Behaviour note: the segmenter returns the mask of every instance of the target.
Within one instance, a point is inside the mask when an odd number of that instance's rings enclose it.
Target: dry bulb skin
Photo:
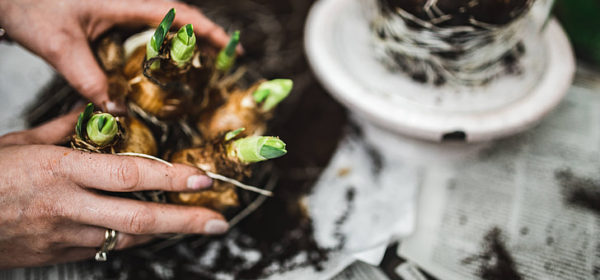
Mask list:
[[[137,119],[133,117],[119,117],[125,125],[125,138],[123,142],[119,148],[119,153],[135,153],[156,156],[158,152],[157,149],[157,144],[152,133],[147,126]]]
[[[174,154],[170,160],[174,163],[179,163],[197,167],[202,170],[223,175],[236,180],[241,180],[251,175],[250,164],[280,157],[287,153],[285,143],[276,137],[262,136],[253,136],[235,139],[244,129],[238,129],[230,133],[222,141],[196,148],[185,149]],[[209,189],[194,193],[173,192],[168,194],[169,199],[174,203],[206,207],[219,211],[223,211],[239,204],[234,185],[226,182],[218,181]]]
[[[125,63],[124,58],[124,50],[122,44],[113,36],[108,36],[100,40],[96,53],[98,59],[101,67],[107,72],[120,72],[122,68]]]
[[[109,99],[120,104],[124,104],[126,95],[130,91],[129,86],[122,72],[125,62],[124,49],[119,39],[115,36],[107,36],[102,38],[98,44],[96,51],[96,56],[100,65],[105,72],[107,77],[108,87],[108,93]],[[113,110],[114,112],[123,113],[117,110]]]
[[[242,165],[238,162],[227,159],[223,146],[218,144],[214,145],[209,145],[202,147],[187,149],[175,153],[171,158],[171,162],[183,164],[196,167],[202,170],[218,173],[233,179],[240,180],[249,175],[250,171],[248,167]],[[229,208],[239,206],[238,198],[235,187],[230,184],[219,181],[215,181],[210,189],[204,191],[192,193],[188,192],[174,192],[167,195],[170,201],[177,204],[192,205],[205,207],[219,211],[223,211]]]

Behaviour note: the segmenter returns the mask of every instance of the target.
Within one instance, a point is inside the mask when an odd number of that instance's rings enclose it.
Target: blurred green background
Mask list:
[[[600,0],[557,0],[555,8],[555,13],[568,34],[578,58],[583,61],[589,62],[600,68]]]

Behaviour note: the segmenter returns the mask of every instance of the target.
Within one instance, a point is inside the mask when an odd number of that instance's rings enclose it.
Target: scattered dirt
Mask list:
[[[505,242],[501,229],[494,227],[488,231],[484,237],[481,245],[482,251],[477,255],[467,258],[462,261],[463,264],[470,264],[474,262],[478,262],[478,275],[481,279],[488,280],[520,280],[522,277],[517,270],[515,262],[507,248]]]
[[[344,248],[346,241],[346,235],[344,235],[341,228],[345,223],[349,217],[354,211],[355,206],[354,204],[354,200],[356,193],[356,189],[352,186],[348,186],[346,192],[345,201],[346,199],[346,207],[343,212],[341,216],[337,218],[335,222],[335,226],[334,235],[338,242],[337,246],[333,249],[335,250]]]
[[[371,172],[375,179],[378,179],[380,174],[382,170],[385,166],[385,161],[384,163],[383,155],[370,143],[365,140],[364,133],[361,128],[355,123],[350,123],[348,126],[349,131],[347,132],[351,135],[356,139],[360,139],[366,150],[369,159],[371,163]]]
[[[578,176],[573,173],[571,169],[563,169],[561,170],[557,170],[554,174],[556,179],[560,184],[562,188],[562,193],[567,203],[590,210],[600,215],[600,178],[591,178]]]

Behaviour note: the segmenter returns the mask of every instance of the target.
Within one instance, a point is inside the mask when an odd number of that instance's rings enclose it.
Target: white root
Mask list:
[[[238,181],[234,179],[226,177],[222,175],[214,173],[209,171],[203,170],[207,175],[208,177],[225,182],[230,183],[236,186],[245,190],[251,191],[262,195],[271,197],[274,194],[270,191],[266,190],[256,187],[245,184]]]
[[[260,194],[266,196],[272,197],[273,193],[270,191],[253,186],[242,183],[234,179],[199,168],[200,169],[205,172],[207,176],[213,179],[222,181],[228,183],[230,183],[242,189]],[[162,159],[152,156],[144,154],[138,153],[133,153],[127,152],[129,153],[118,153],[115,155],[130,156],[134,156],[154,160],[158,161],[171,167],[173,166],[173,164]]]
[[[164,160],[150,155],[138,153],[127,152],[125,153],[117,153],[116,155],[128,156],[132,156],[144,158],[148,159],[155,160],[171,167],[173,166],[173,164]]]

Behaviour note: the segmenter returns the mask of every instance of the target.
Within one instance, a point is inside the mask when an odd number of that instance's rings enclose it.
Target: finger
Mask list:
[[[62,46],[63,48],[53,56],[47,57],[48,60],[79,93],[97,105],[106,107],[109,102],[107,78],[94,57],[86,38],[83,34],[75,34],[70,37],[70,41]]]
[[[205,208],[147,202],[115,197],[104,196],[96,193],[88,193],[72,203],[76,204],[70,209],[78,209],[78,211],[67,214],[76,222],[114,229],[120,232],[140,235],[167,233],[222,234],[228,229],[228,225],[221,214],[215,212]]]
[[[63,263],[91,259],[96,255],[97,249],[91,248],[66,248],[59,251],[54,254],[57,258],[53,263]]]
[[[169,9],[176,8],[176,15],[173,25],[176,27],[180,27],[186,24],[192,24],[197,35],[206,39],[214,45],[218,47],[223,47],[229,42],[229,37],[223,28],[216,24],[201,13],[199,9],[182,3],[155,0],[149,1],[138,1],[140,4],[135,4],[129,1],[101,1],[99,4],[104,6],[98,9],[103,19],[108,20],[117,24],[145,23],[155,26],[159,24]],[[135,5],[135,9],[130,8]]]
[[[16,145],[39,144],[58,144],[68,142],[68,137],[73,134],[76,121],[80,110],[78,110],[57,118],[30,130],[12,133],[6,135],[0,138],[1,145]]]
[[[65,143],[68,139],[74,132],[75,125],[77,121],[78,117],[82,110],[82,107],[63,116],[57,118],[30,130],[31,135],[30,136],[34,142],[29,144],[54,144]]]
[[[100,248],[105,242],[105,230],[107,229],[93,226],[85,226],[83,225],[63,231],[58,242],[65,247],[83,247]],[[154,239],[155,237],[151,235],[134,235],[121,232],[117,232],[117,241],[115,249],[119,250],[132,247],[146,243]]]
[[[196,168],[180,164],[169,166],[157,161],[134,157],[90,153],[70,150],[68,154],[61,154],[59,150],[56,155],[60,157],[57,172],[80,186],[115,192],[128,192],[148,190],[183,191],[191,191],[206,188],[212,185],[212,180]]]

